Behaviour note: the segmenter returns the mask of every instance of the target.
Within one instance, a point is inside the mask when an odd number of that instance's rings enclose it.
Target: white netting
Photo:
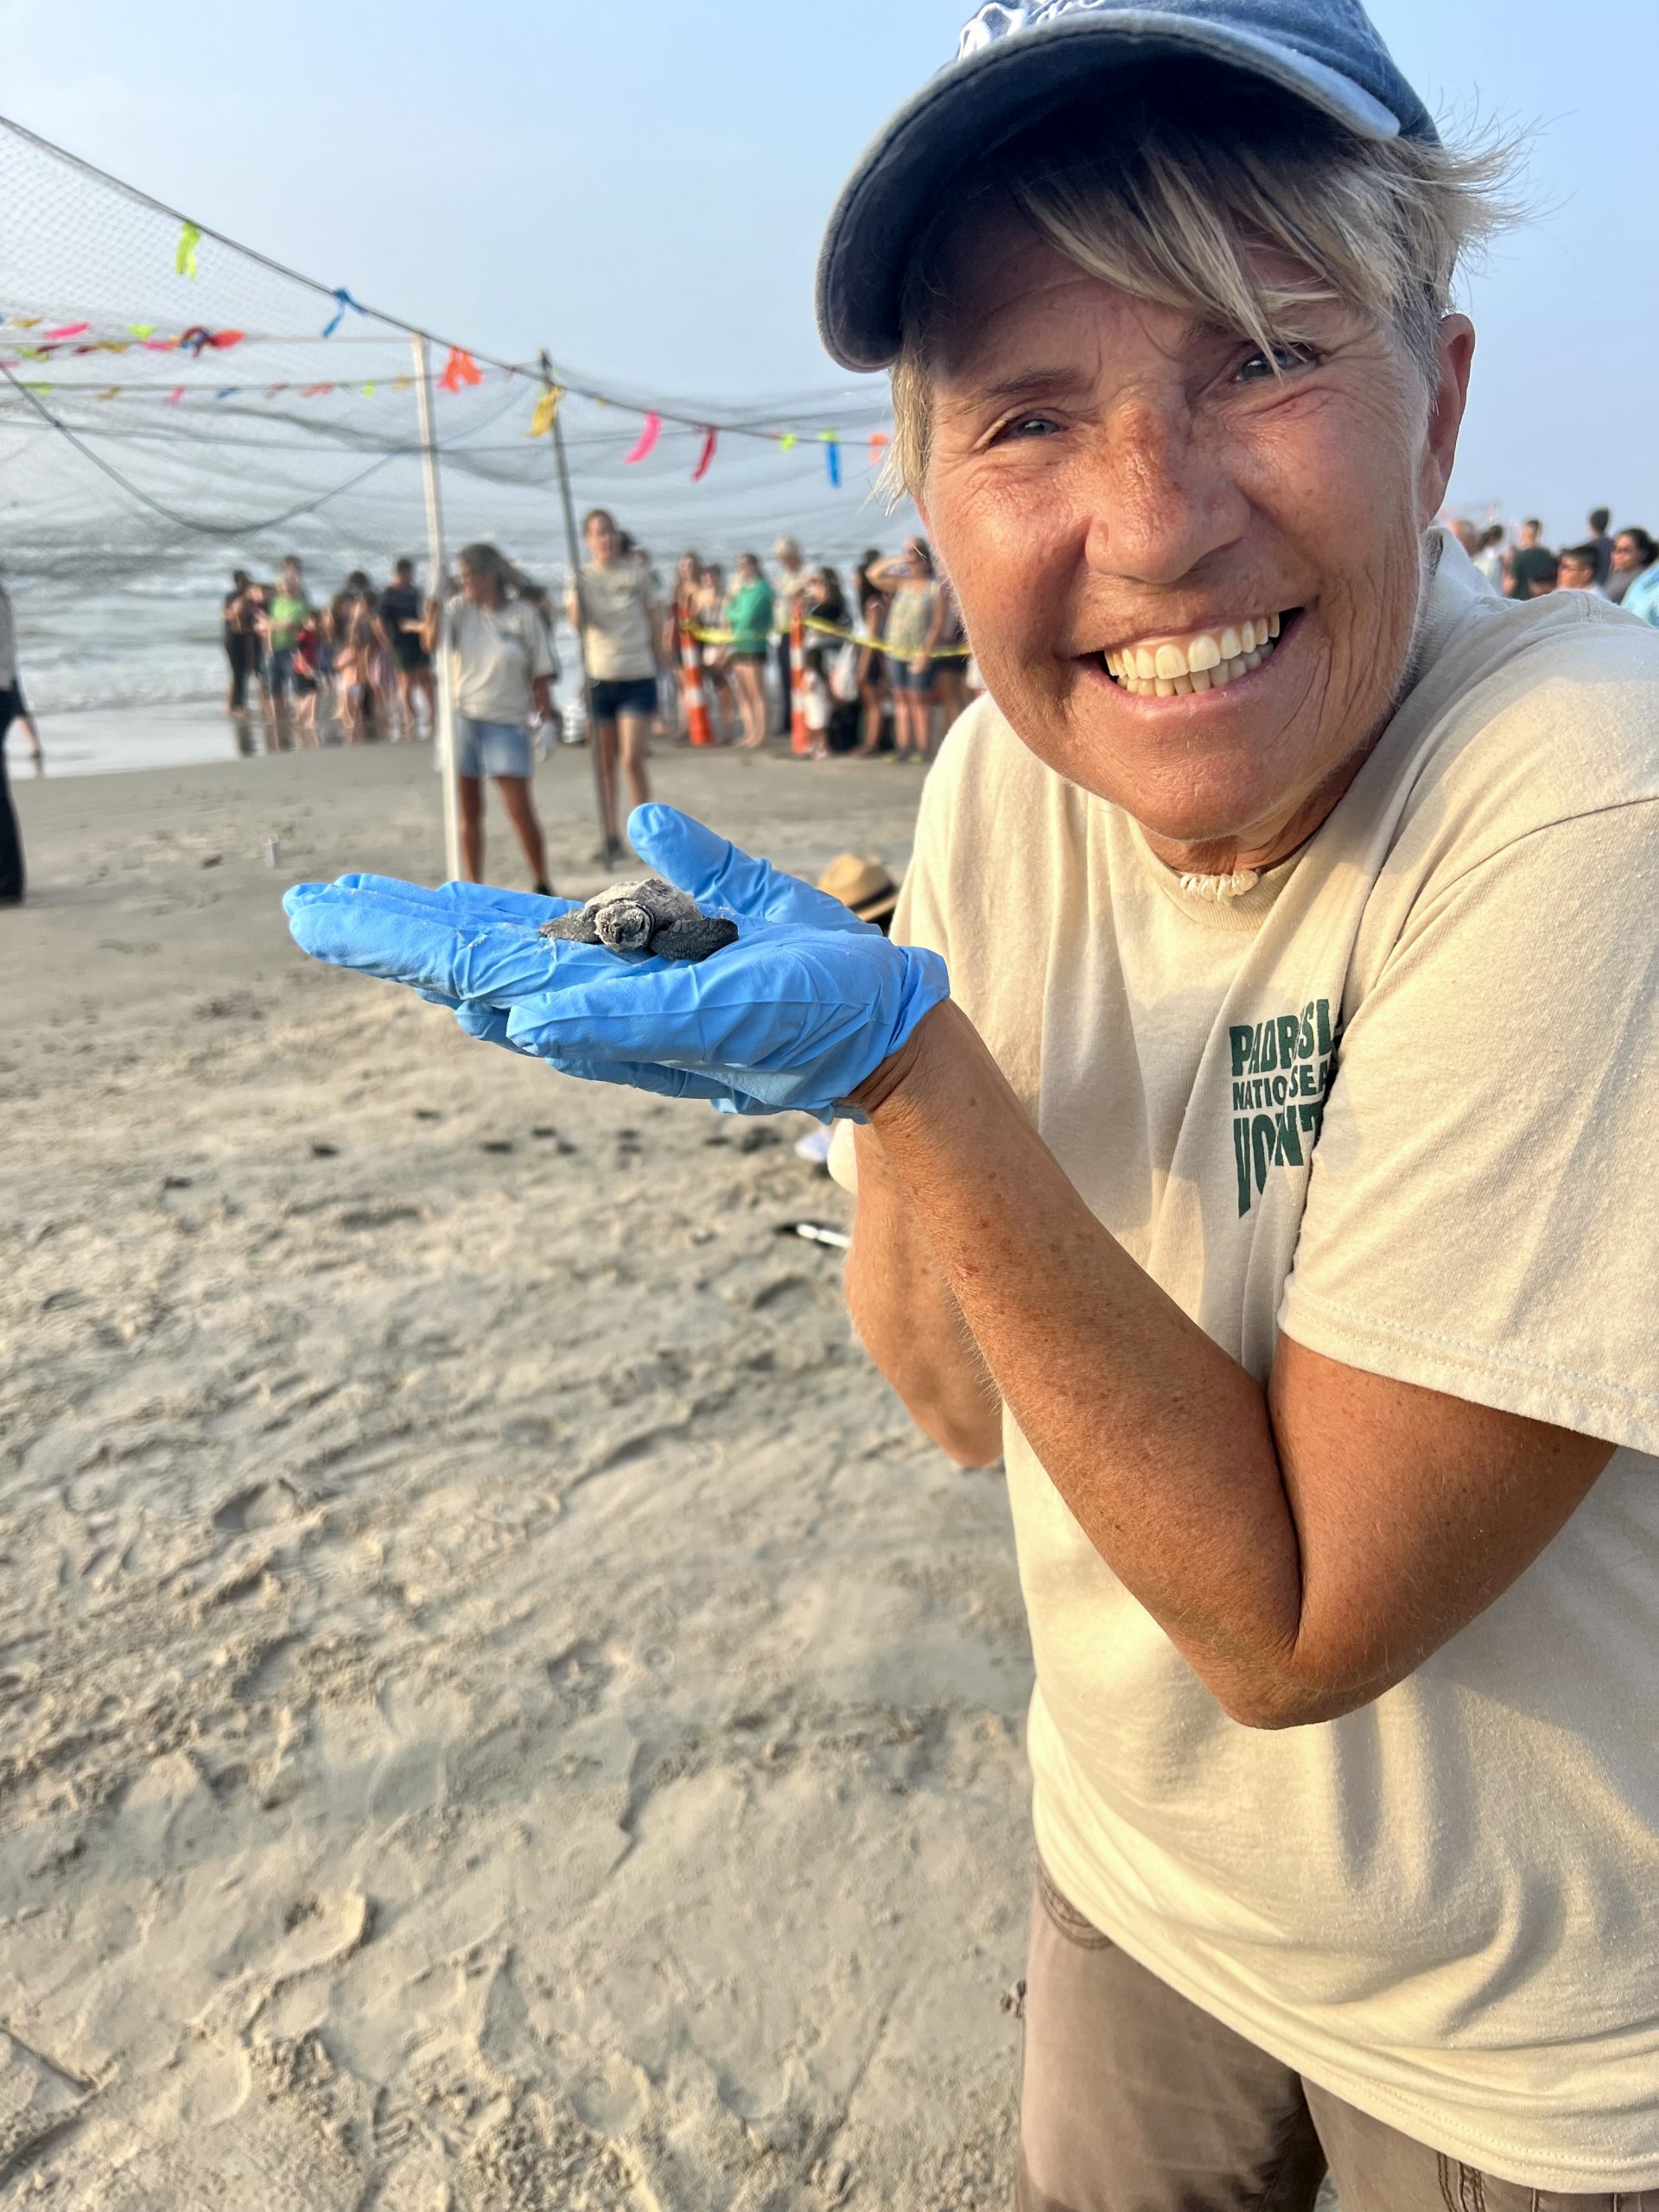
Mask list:
[[[291,550],[325,588],[359,564],[382,578],[396,556],[423,552],[425,533],[410,326],[215,235],[2,118],[0,124],[0,559],[31,645],[31,677],[43,703],[184,696],[218,682],[209,652],[217,596],[232,563],[268,574]],[[612,506],[665,572],[686,546],[721,560],[787,531],[817,557],[845,563],[891,527],[871,497],[888,403],[880,381],[721,406],[618,389],[598,397],[590,380],[559,366],[563,429],[578,501]],[[528,435],[544,384],[533,353],[517,364],[464,349],[464,334],[431,334],[429,358],[449,543],[487,535],[551,582],[563,569],[564,542],[550,439]],[[664,419],[650,458],[628,466],[651,410]],[[691,480],[711,428],[718,448],[702,481]],[[89,626],[87,594],[105,611]]]

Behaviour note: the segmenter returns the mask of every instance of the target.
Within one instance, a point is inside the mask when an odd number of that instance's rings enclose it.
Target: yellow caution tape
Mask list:
[[[804,628],[837,640],[905,660],[957,658],[965,659],[971,656],[972,647],[967,643],[941,645],[912,653],[898,652],[880,637],[849,630],[817,618],[807,617],[804,619]],[[735,633],[728,630],[715,631],[690,626],[688,633],[698,643],[720,645],[734,643]],[[787,631],[777,633],[786,638]]]

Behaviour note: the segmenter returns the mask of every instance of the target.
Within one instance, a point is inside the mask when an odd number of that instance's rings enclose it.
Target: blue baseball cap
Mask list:
[[[963,29],[957,57],[890,121],[865,154],[843,192],[827,230],[817,273],[818,323],[824,346],[842,367],[862,372],[889,366],[899,351],[899,307],[905,270],[924,223],[939,207],[953,177],[976,152],[992,148],[1045,111],[1077,101],[1091,81],[1128,64],[1203,55],[1268,81],[1369,141],[1403,137],[1439,143],[1432,116],[1400,72],[1359,0],[988,0]]]

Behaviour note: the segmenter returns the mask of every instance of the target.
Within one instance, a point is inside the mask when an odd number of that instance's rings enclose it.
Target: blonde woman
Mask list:
[[[474,543],[458,556],[459,584],[445,613],[456,715],[457,769],[464,874],[470,881],[484,880],[484,781],[493,779],[538,893],[550,893],[544,837],[531,791],[534,768],[531,728],[556,716],[551,689],[558,672],[540,615],[518,594],[518,575],[493,544]],[[435,610],[429,618],[429,651],[435,644]]]

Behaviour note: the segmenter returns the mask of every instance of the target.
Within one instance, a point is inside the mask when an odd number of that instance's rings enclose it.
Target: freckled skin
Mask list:
[[[977,213],[945,257],[950,319],[934,345],[933,452],[921,507],[957,594],[987,686],[1023,741],[1060,774],[1128,810],[1170,865],[1213,874],[1264,866],[1295,849],[1333,807],[1388,721],[1405,672],[1421,600],[1423,533],[1444,499],[1466,396],[1474,332],[1462,316],[1444,322],[1433,391],[1396,335],[1332,302],[1305,309],[1302,327],[1316,356],[1275,378],[1251,344],[1125,294],[1084,272],[1008,210]],[[1086,655],[1293,608],[1303,610],[1261,671],[1223,692],[1149,702],[1119,691]]]

